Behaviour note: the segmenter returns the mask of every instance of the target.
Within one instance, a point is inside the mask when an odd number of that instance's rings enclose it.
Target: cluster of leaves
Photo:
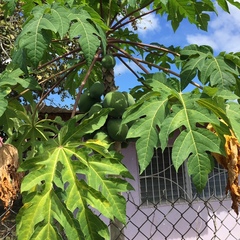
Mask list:
[[[93,82],[100,81],[104,78],[114,82],[113,72],[102,69],[101,60],[106,53],[111,54],[121,62],[139,79],[140,85],[133,88],[131,93],[137,100],[135,104],[127,109],[123,116],[124,122],[134,122],[128,133],[127,138],[136,140],[136,147],[141,172],[145,169],[150,162],[155,148],[160,146],[163,150],[171,138],[175,139],[173,146],[173,164],[177,170],[187,158],[188,171],[199,192],[204,188],[213,165],[211,152],[225,155],[224,146],[225,140],[224,136],[232,132],[240,140],[239,123],[240,115],[238,100],[240,96],[239,85],[240,53],[222,53],[215,57],[211,47],[191,45],[182,49],[178,47],[165,47],[158,43],[148,44],[142,43],[135,31],[138,21],[147,14],[156,13],[160,15],[166,14],[175,31],[184,18],[205,31],[210,18],[208,13],[216,11],[212,2],[207,0],[200,1],[176,0],[160,1],[133,0],[111,1],[103,0],[99,1],[61,0],[32,1],[22,0],[19,13],[25,18],[22,30],[16,40],[14,49],[11,55],[11,62],[0,76],[0,113],[1,129],[9,142],[16,146],[22,159],[20,170],[28,172],[22,183],[23,206],[18,216],[17,232],[20,239],[44,238],[49,239],[109,239],[107,226],[94,214],[95,209],[110,220],[116,218],[125,223],[125,198],[119,194],[132,188],[124,179],[132,177],[121,162],[122,156],[116,152],[109,152],[106,145],[98,140],[83,141],[83,137],[104,126],[110,110],[104,109],[90,117],[75,115],[78,102],[82,90],[91,86]],[[76,97],[72,117],[69,121],[42,119],[37,115],[42,102],[59,86],[70,95]],[[18,1],[8,0],[5,4],[6,15],[11,14]],[[134,62],[142,71],[137,73],[126,61]],[[217,2],[227,12],[228,8],[226,0]],[[24,99],[31,108],[22,105],[15,99]],[[218,134],[215,134],[205,128],[210,123]],[[180,71],[176,73],[170,69],[174,63]],[[197,88],[189,92],[185,89],[192,84]],[[33,91],[40,93],[38,103]],[[230,0],[229,2],[240,8],[239,3]],[[152,68],[162,72],[152,74]],[[42,74],[46,69],[50,70],[47,75]]]

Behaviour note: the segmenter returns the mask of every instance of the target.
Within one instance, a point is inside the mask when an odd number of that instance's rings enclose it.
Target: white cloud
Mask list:
[[[138,29],[137,30],[138,34],[145,36],[149,34],[150,33],[159,31],[161,27],[160,28],[160,23],[159,19],[155,13],[150,13],[152,14],[149,14],[140,19],[137,20],[137,25]],[[148,10],[142,10],[143,13],[147,11]]]
[[[114,74],[117,76],[121,75],[127,72],[128,70],[124,64],[120,63],[121,64],[117,64],[114,68]]]
[[[124,74],[129,72],[129,69],[122,63],[118,63],[114,68],[114,72],[115,76],[120,76]],[[135,71],[139,70],[138,66],[133,62],[126,62],[126,63],[129,67]]]
[[[187,35],[187,40],[190,45],[194,43],[199,45],[203,45],[203,44],[212,46],[214,50],[219,51],[235,52],[240,51],[240,10],[235,7],[231,5],[229,6],[230,14],[227,13],[219,9],[218,12],[218,16],[214,20],[210,21],[209,25],[209,29],[208,33],[204,34],[191,34]]]

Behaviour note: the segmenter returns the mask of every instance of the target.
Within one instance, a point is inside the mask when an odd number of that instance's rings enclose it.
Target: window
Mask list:
[[[160,148],[156,150],[153,158],[151,163],[141,175],[140,177],[141,197],[142,202],[147,205],[149,204],[166,203],[179,201],[190,200],[198,196],[204,199],[210,198],[211,196],[220,197],[225,196],[225,189],[227,182],[227,175],[226,171],[220,165],[216,163],[213,171],[209,177],[209,180],[204,190],[201,194],[197,194],[197,192],[195,188],[191,182],[191,180],[187,173],[187,170],[185,162],[179,169],[178,172],[176,172],[171,159],[171,154],[172,148],[168,146],[163,153]]]

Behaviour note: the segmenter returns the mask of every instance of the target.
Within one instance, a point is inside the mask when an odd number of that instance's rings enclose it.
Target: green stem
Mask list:
[[[155,46],[157,45],[148,44],[137,42],[127,41],[119,39],[110,39],[112,38],[108,39],[108,42],[111,43],[122,43],[126,44],[133,45],[143,48],[145,50],[147,49],[145,48],[150,48],[164,52],[169,53],[170,53],[176,56],[180,56],[180,54],[178,53],[163,47]]]
[[[140,61],[138,61],[124,50],[114,45],[108,44],[112,46],[112,48],[114,48],[123,53],[127,58],[131,60],[141,69],[147,74],[149,74],[149,71],[138,62]]]
[[[152,1],[139,8],[133,11],[125,16],[121,19],[114,25],[113,26],[111,30],[108,30],[110,31],[106,34],[108,35],[112,32],[115,31],[120,28],[136,20],[137,19],[149,14],[158,10],[162,8],[160,7],[159,7],[148,12],[142,14],[138,16],[123,23],[122,22],[126,19],[131,16],[135,13],[142,10],[143,9],[147,6],[151,4],[154,1]]]
[[[74,117],[76,113],[76,111],[80,97],[82,93],[82,91],[92,70],[94,65],[98,59],[99,55],[101,51],[100,49],[95,55],[93,60],[83,80],[80,86],[79,85],[79,90],[77,95],[75,99],[75,101],[72,112],[71,117]]]

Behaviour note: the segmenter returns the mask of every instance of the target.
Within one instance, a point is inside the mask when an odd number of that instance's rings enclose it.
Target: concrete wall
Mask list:
[[[188,203],[178,203],[174,204],[174,207],[170,205],[146,206],[141,206],[140,198],[139,175],[139,170],[137,162],[137,158],[134,144],[130,144],[128,148],[121,150],[125,157],[123,161],[136,180],[130,182],[136,191],[131,191],[128,195],[129,200],[127,206],[128,223],[124,233],[129,239],[144,240],[149,239],[153,240],[170,239],[179,240],[177,239],[191,240],[202,239],[206,240],[215,239],[227,240],[240,239],[240,220],[232,210],[230,212],[231,206],[231,199],[222,202],[209,200],[208,202],[198,201],[192,203],[190,207]]]

